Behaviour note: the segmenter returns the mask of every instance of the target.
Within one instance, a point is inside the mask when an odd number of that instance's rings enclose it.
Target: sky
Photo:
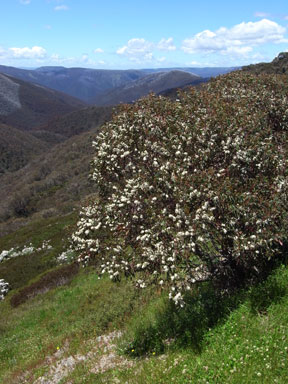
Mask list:
[[[261,62],[269,62],[281,52],[288,51],[288,0],[242,0],[238,2],[207,0],[101,0],[0,0],[0,64],[24,68],[32,68],[49,65],[71,67],[82,67],[112,69],[225,66],[237,66]]]

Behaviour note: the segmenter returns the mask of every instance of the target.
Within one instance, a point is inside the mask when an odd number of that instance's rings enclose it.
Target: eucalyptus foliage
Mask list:
[[[137,286],[144,288],[149,282],[170,287],[170,298],[180,305],[183,301],[183,293],[198,282],[212,279],[227,284],[239,282],[247,275],[260,272],[267,260],[281,253],[287,232],[287,196],[288,186],[287,171],[288,79],[284,76],[256,76],[238,71],[215,79],[201,90],[192,89],[181,94],[176,102],[162,97],[151,95],[132,105],[124,105],[118,115],[103,127],[93,144],[95,148],[92,177],[97,187],[98,197],[89,201],[82,209],[73,240],[77,249],[81,252],[80,259],[86,263],[95,258],[100,262],[102,273],[108,273],[113,280],[118,280],[122,274],[136,276]]]

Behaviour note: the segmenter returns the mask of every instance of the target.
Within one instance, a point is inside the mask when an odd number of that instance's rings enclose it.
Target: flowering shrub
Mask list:
[[[4,279],[0,279],[0,301],[4,300],[4,298],[8,292],[9,290],[9,283],[7,283]]]
[[[0,254],[0,263],[16,257],[31,254],[35,252],[39,252],[39,251],[47,249],[48,250],[52,248],[52,247],[47,240],[44,240],[42,244],[38,248],[34,247],[31,243],[27,246],[26,244],[21,250],[18,246],[18,248],[12,248],[8,250],[3,250]]]
[[[113,280],[119,279],[121,274],[137,276],[137,285],[143,288],[150,282],[170,286],[170,297],[176,304],[183,303],[183,292],[197,282],[212,279],[227,285],[240,283],[248,274],[259,272],[268,259],[280,253],[287,234],[287,159],[288,95],[287,77],[265,76],[256,77],[245,73],[236,72],[214,79],[201,91],[191,90],[181,95],[176,102],[151,95],[133,105],[123,106],[121,112],[110,122],[105,125],[93,144],[95,148],[92,178],[98,188],[99,198],[90,201],[82,208],[76,230],[72,237],[76,247],[81,253],[80,259],[85,263],[96,257],[100,260],[102,273],[108,273]]]
[[[76,257],[75,251],[72,249],[67,249],[67,250],[62,252],[61,254],[57,256],[57,262],[60,264],[69,263],[73,261]]]

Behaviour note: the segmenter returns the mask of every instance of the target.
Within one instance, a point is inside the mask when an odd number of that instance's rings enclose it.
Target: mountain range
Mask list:
[[[149,75],[161,72],[169,72],[174,71],[190,73],[194,76],[208,78],[229,72],[238,68],[235,67],[225,68],[169,68],[134,70],[105,70],[81,68],[49,67],[42,67],[32,70],[22,69],[0,65],[0,73],[2,73],[24,81],[32,82],[67,94],[77,98],[87,103],[94,104],[96,99],[99,102],[101,95],[107,95],[108,92],[138,80],[147,76],[147,82],[151,81]],[[176,81],[172,88],[181,86]],[[165,88],[171,88],[171,84]]]
[[[158,94],[168,89],[175,88],[181,88],[188,85],[194,85],[206,80],[196,75],[186,72],[177,70],[173,70],[169,72],[158,72],[152,73],[114,89],[110,90],[110,91],[95,98],[93,102],[97,105],[115,105],[121,103],[129,103],[135,101],[140,98],[147,95],[152,92]]]

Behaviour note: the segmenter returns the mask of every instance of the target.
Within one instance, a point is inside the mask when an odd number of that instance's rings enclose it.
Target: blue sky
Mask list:
[[[288,51],[288,1],[273,0],[243,0],[239,2],[226,1],[158,0],[32,0],[0,0],[0,64],[21,67],[37,67],[45,65],[62,65],[68,67],[85,67],[115,69],[185,66],[233,66],[272,60],[280,51]]]

